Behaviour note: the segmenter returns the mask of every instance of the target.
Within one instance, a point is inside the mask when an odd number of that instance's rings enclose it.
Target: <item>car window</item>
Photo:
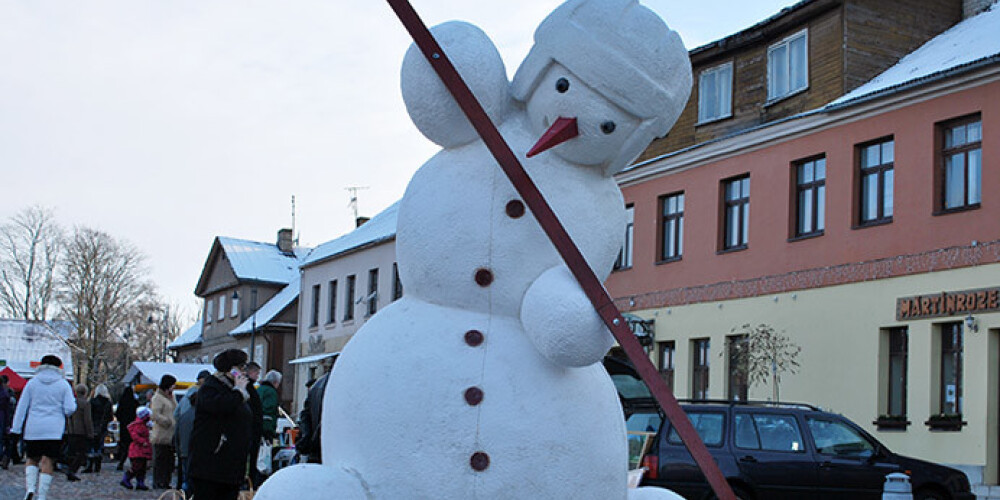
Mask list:
[[[714,412],[689,412],[688,416],[692,424],[706,446],[721,446],[724,434],[724,426],[725,414]],[[668,443],[676,445],[683,444],[681,438],[672,425],[668,437]]]
[[[866,458],[872,456],[875,447],[855,429],[841,421],[811,417],[807,417],[807,423],[814,439],[817,451],[822,454],[833,455],[844,457],[853,457]]]
[[[662,424],[662,417],[657,413],[637,413],[630,415],[626,421],[626,426],[628,431],[639,432],[657,432]]]
[[[759,414],[737,413],[734,419],[734,444],[739,448],[786,452],[804,452],[805,448],[798,422],[793,415]]]
[[[652,398],[652,394],[647,387],[641,380],[629,375],[623,374],[610,375],[617,390],[621,396],[627,399],[642,398]]]

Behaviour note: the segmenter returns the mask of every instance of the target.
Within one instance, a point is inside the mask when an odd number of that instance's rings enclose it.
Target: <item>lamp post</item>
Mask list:
[[[159,352],[156,357],[157,361],[165,362],[166,360],[167,343],[166,338],[166,324],[169,314],[169,306],[165,306],[162,312],[162,315],[157,333],[157,348]],[[147,323],[152,326],[155,321],[153,315],[151,313],[147,319]],[[158,308],[157,311],[161,311]]]
[[[249,358],[256,363],[255,354],[256,320],[257,302],[257,288],[255,287],[251,289],[251,299],[252,319],[251,323],[252,327],[251,331],[250,354]]]
[[[623,317],[627,323],[630,329],[648,355],[654,343],[654,327],[655,319],[646,320],[633,314],[628,313],[624,313]]]

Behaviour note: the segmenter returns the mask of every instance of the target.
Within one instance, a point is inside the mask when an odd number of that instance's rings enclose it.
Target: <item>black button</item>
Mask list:
[[[484,395],[483,391],[477,387],[471,387],[465,391],[464,396],[467,403],[471,406],[477,406],[482,402]]]
[[[488,286],[492,283],[494,278],[492,273],[489,269],[481,268],[476,270],[474,279],[477,284],[482,287]]]
[[[512,200],[507,203],[505,208],[508,216],[512,218],[518,218],[522,217],[525,213],[525,207],[524,203],[519,200]]]
[[[476,471],[483,471],[489,467],[490,463],[490,459],[488,454],[480,451],[473,454],[470,459],[470,466]]]
[[[484,336],[483,333],[477,330],[470,330],[465,333],[465,341],[469,346],[476,347],[482,344],[484,340]]]

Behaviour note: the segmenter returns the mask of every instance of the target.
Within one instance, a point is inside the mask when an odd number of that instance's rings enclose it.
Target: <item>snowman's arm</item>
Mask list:
[[[586,366],[600,361],[614,343],[613,337],[596,312],[573,275],[565,265],[558,265],[542,273],[529,287],[522,301],[520,317],[524,331],[538,351],[550,361],[563,366]]]

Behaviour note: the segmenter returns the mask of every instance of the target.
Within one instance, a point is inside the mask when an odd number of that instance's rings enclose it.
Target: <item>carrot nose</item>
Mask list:
[[[537,142],[529,151],[526,156],[532,157],[568,140],[577,136],[578,134],[577,122],[576,118],[571,118],[559,117],[548,129]]]

